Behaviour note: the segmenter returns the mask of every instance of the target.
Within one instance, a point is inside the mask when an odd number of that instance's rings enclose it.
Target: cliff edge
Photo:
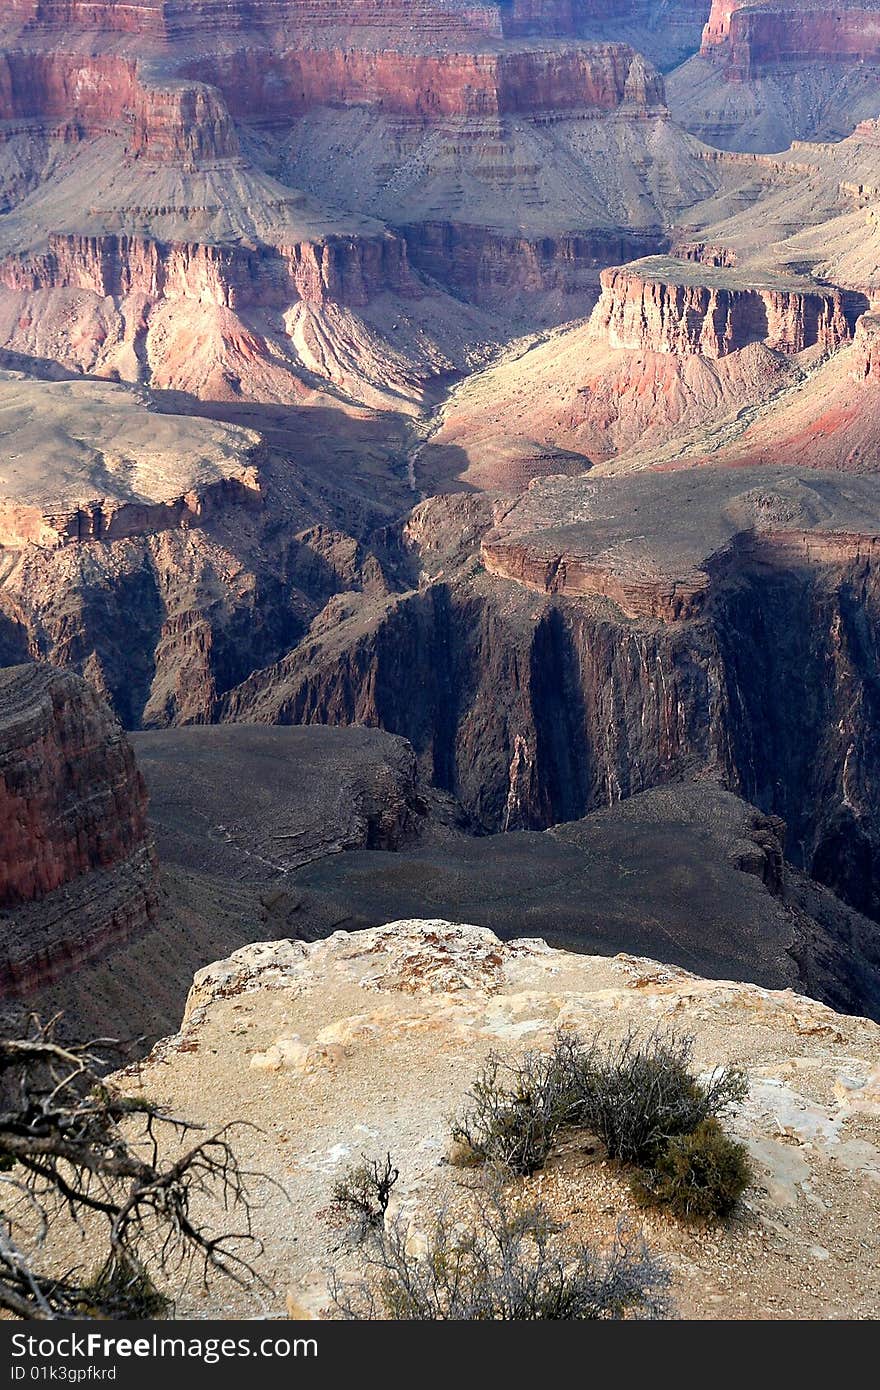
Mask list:
[[[252,945],[197,973],[180,1034],[159,1044],[141,1067],[124,1074],[123,1084],[210,1125],[241,1117],[258,1127],[241,1130],[236,1141],[243,1161],[287,1190],[259,1181],[256,1233],[267,1245],[261,1271],[276,1288],[269,1315],[282,1311],[286,1291],[299,1316],[320,1315],[327,1305],[326,1270],[344,1259],[322,1217],[334,1179],[362,1154],[392,1153],[402,1172],[397,1209],[417,1232],[462,1180],[447,1160],[450,1114],[457,1109],[488,1051],[544,1047],[561,1024],[612,1038],[628,1029],[672,1028],[693,1032],[699,1067],[734,1062],[748,1071],[751,1093],[732,1126],[750,1148],[757,1175],[740,1216],[725,1230],[687,1230],[651,1213],[642,1217],[649,1242],[670,1264],[679,1315],[699,1318],[876,1317],[880,1306],[877,1187],[880,1177],[880,1028],[864,1019],[841,1015],[793,993],[704,978],[633,956],[590,957],[553,950],[537,939],[504,943],[486,929],[440,921],[408,920],[311,944],[288,941]],[[604,1160],[600,1147],[563,1154],[528,1183],[576,1233],[602,1244],[622,1217],[634,1215],[624,1178]],[[251,1306],[242,1290],[217,1289],[210,1315],[229,1315]],[[200,1291],[184,1289],[178,1313],[206,1312]]]

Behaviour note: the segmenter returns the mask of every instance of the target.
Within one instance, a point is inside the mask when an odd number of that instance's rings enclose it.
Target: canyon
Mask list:
[[[870,0],[393,0],[9,0],[0,19],[0,1001],[7,1034],[60,1014],[62,1037],[124,1037],[138,1063],[121,1082],[204,1123],[251,1118],[242,1156],[293,1194],[289,1211],[268,1181],[258,1219],[272,1315],[327,1317],[325,1209],[341,1164],[369,1139],[406,1167],[397,1206],[417,1242],[427,1213],[462,1198],[442,1122],[492,1047],[545,1047],[557,1025],[610,1035],[687,1023],[701,1067],[744,1065],[752,1091],[734,1123],[756,1169],[739,1218],[710,1241],[641,1215],[669,1264],[684,1317],[875,1317],[877,1052],[880,982],[880,17]],[[559,1213],[601,1244],[634,1206],[601,1147],[554,1161],[534,1179]],[[253,1305],[236,1287],[209,1310],[250,1317]],[[203,1318],[207,1306],[186,1283],[179,1309]]]
[[[4,749],[4,988],[10,1002],[63,1010],[73,1029],[135,1028],[150,1042],[176,1027],[193,971],[260,938],[310,947],[335,933],[430,915],[581,952],[631,952],[675,969],[808,995],[839,1011],[877,1017],[880,1007],[880,755],[876,673],[880,655],[879,57],[870,6],[569,0],[439,0],[120,4],[14,0],[0,23],[0,647]],[[77,772],[104,790],[90,803]]]
[[[703,31],[700,51],[687,59],[675,73],[671,89],[672,109],[695,134],[724,148],[748,150],[781,150],[800,137],[841,138],[862,118],[875,116],[874,102],[880,59],[880,16],[875,6],[862,0],[768,3],[738,3],[734,0],[714,0]]]

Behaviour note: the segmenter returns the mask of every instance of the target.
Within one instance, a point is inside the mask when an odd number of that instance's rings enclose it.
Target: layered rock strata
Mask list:
[[[759,341],[780,352],[794,354],[814,346],[832,352],[853,336],[842,291],[779,278],[766,280],[726,268],[653,256],[621,267],[605,269],[600,275],[602,294],[591,319],[591,331],[613,347],[719,358]]]
[[[171,300],[183,298],[206,304],[237,309],[260,308],[288,309],[296,300],[320,306],[331,300],[349,307],[362,307],[382,292],[417,295],[420,290],[409,269],[405,242],[388,232],[371,237],[334,236],[275,247],[224,246],[197,242],[170,244],[139,236],[52,234],[45,250],[17,255],[0,262],[0,283],[13,292],[28,294],[44,290],[78,288],[102,297],[140,295]]]
[[[288,120],[325,105],[369,105],[394,115],[431,121],[453,116],[467,118],[574,111],[599,113],[628,105],[643,111],[665,105],[663,79],[628,45],[608,44],[480,53],[456,52],[442,54],[306,48],[275,54],[250,49],[186,63],[185,73],[218,87],[235,118],[246,118],[258,109],[263,120]]]
[[[785,150],[795,138],[841,139],[862,119],[876,115],[876,85],[880,68],[880,14],[873,0],[847,0],[840,5],[821,0],[784,0],[780,3],[742,3],[738,0],[714,0],[699,52],[685,61],[669,79],[670,106],[687,127],[709,143],[732,149]]]
[[[0,912],[3,918],[3,945],[0,954],[0,994],[24,993],[114,943],[134,936],[156,918],[157,893],[152,848],[146,820],[146,791],[127,740],[104,702],[78,677],[39,664],[0,669]]]
[[[880,61],[880,11],[873,5],[847,0],[843,4],[809,0],[805,3],[743,3],[739,0],[714,0],[703,34],[701,54],[723,64],[732,80],[745,81],[768,74],[773,74],[794,64],[816,63],[867,63]]]

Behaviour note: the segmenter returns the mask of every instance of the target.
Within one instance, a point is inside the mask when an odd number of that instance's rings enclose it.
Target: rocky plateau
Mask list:
[[[485,929],[437,920],[403,920],[355,934],[341,931],[318,943],[272,942],[249,946],[196,975],[181,1032],[160,1042],[141,1067],[122,1076],[124,1086],[214,1126],[234,1116],[251,1122],[241,1141],[250,1167],[276,1181],[261,1188],[256,1231],[266,1244],[264,1271],[274,1288],[264,1307],[271,1317],[285,1308],[299,1320],[332,1315],[326,1272],[353,1273],[324,1214],[333,1182],[358,1155],[392,1152],[402,1174],[392,1208],[417,1242],[438,1206],[467,1209],[462,1179],[448,1162],[450,1118],[490,1049],[512,1054],[547,1046],[556,1026],[617,1038],[628,1026],[678,1028],[684,1018],[696,1037],[696,1062],[707,1071],[726,1061],[746,1068],[751,1091],[733,1126],[749,1149],[756,1172],[739,1221],[707,1238],[660,1217],[634,1213],[624,1178],[606,1161],[600,1145],[563,1154],[524,1184],[527,1196],[540,1196],[574,1233],[603,1246],[622,1217],[643,1222],[650,1245],[668,1261],[679,1315],[694,1318],[872,1318],[877,1316],[877,1025],[840,1015],[795,993],[712,980],[626,953],[605,957],[556,951],[537,939],[505,943]],[[224,1315],[248,1314],[254,1299],[232,1288],[221,1298]],[[181,1308],[198,1316],[204,1301],[194,1286],[180,1291]],[[84,1239],[72,1237],[63,1256],[82,1259]]]

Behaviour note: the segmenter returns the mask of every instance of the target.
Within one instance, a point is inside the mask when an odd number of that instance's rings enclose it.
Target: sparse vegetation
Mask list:
[[[366,1247],[366,1277],[351,1287],[331,1279],[331,1293],[339,1314],[351,1319],[436,1320],[586,1320],[667,1317],[669,1275],[664,1265],[650,1254],[641,1236],[621,1226],[611,1251],[600,1257],[587,1246],[570,1244],[541,1203],[512,1204],[498,1185],[491,1185],[478,1192],[476,1212],[459,1222],[442,1211],[434,1218],[420,1249],[414,1249],[404,1225],[398,1220],[373,1231]]]
[[[752,1178],[747,1149],[726,1135],[716,1119],[710,1118],[702,1121],[693,1132],[671,1138],[658,1155],[651,1170],[635,1173],[631,1185],[636,1199],[641,1205],[663,1207],[682,1220],[723,1219],[730,1215]]]
[[[748,1085],[742,1072],[732,1068],[718,1068],[706,1082],[697,1077],[692,1070],[693,1039],[687,1037],[665,1036],[656,1032],[642,1038],[630,1030],[620,1042],[585,1050],[581,1055],[583,1069],[576,1079],[578,1097],[577,1122],[603,1139],[610,1157],[637,1164],[651,1163],[671,1138],[692,1133],[703,1121],[716,1116],[744,1098]]]
[[[727,1216],[751,1178],[746,1152],[726,1137],[717,1119],[747,1093],[747,1078],[737,1068],[721,1067],[704,1080],[693,1071],[693,1039],[656,1032],[641,1037],[631,1030],[618,1042],[585,1041],[572,1032],[558,1032],[549,1054],[530,1052],[512,1062],[493,1053],[471,1089],[466,1110],[452,1125],[453,1140],[467,1153],[516,1175],[529,1175],[544,1165],[563,1127],[589,1130],[603,1141],[610,1158],[640,1166],[639,1199],[669,1206],[677,1215]]]
[[[336,1219],[348,1225],[348,1236],[356,1243],[362,1242],[370,1231],[383,1225],[393,1188],[400,1177],[389,1152],[383,1161],[362,1158],[361,1162],[351,1167],[334,1185],[331,1212]]]
[[[559,1035],[552,1055],[529,1052],[515,1061],[508,1061],[496,1053],[491,1055],[471,1088],[468,1109],[452,1126],[453,1139],[479,1158],[501,1166],[518,1175],[529,1175],[541,1167],[551,1151],[560,1127],[574,1116],[574,1101],[570,1086],[571,1066],[568,1051],[570,1045],[568,1035]]]
[[[31,1037],[0,1040],[0,1307],[18,1318],[43,1319],[90,1316],[116,1318],[165,1316],[172,1304],[156,1283],[176,1282],[195,1266],[205,1283],[218,1272],[244,1285],[261,1282],[245,1253],[258,1254],[261,1247],[251,1233],[250,1175],[240,1166],[230,1143],[231,1125],[187,1141],[200,1127],[141,1097],[125,1095],[101,1075],[111,1043],[72,1045],[57,1042],[54,1026],[35,1026]],[[54,1272],[45,1246],[56,1221],[90,1224],[92,1251],[103,1246],[106,1254],[96,1274],[76,1269]],[[218,1200],[232,1229],[215,1230],[204,1223],[197,1212],[205,1200]],[[179,1141],[175,1157],[162,1158],[162,1135]]]
[[[78,1310],[79,1316],[88,1317],[154,1320],[168,1317],[173,1311],[173,1299],[159,1290],[145,1267],[133,1261],[123,1253],[119,1256],[111,1255],[82,1288]]]

